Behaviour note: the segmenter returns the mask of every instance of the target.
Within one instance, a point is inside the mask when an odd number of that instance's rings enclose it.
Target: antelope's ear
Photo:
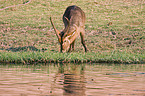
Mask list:
[[[50,16],[50,21],[52,25],[52,27],[53,27],[56,34],[58,38],[58,41],[61,42],[60,31],[58,31],[54,25],[52,20]]]
[[[70,22],[68,18],[64,16],[65,20],[66,18],[68,25]]]

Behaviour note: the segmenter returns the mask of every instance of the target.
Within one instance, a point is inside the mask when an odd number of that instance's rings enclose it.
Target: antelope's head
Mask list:
[[[69,36],[68,31],[71,31],[69,30],[70,26],[70,23],[68,19],[69,18],[63,17],[67,20],[67,24],[68,24],[65,29],[61,32],[57,30],[52,21],[51,17],[50,16],[50,20],[56,34],[58,38],[58,40],[60,44],[60,52],[67,52],[69,49],[72,42],[70,39],[71,38],[73,34],[70,34]],[[73,31],[69,33],[73,33],[77,30],[72,30]]]

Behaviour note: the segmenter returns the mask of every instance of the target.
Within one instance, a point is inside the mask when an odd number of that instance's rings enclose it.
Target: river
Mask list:
[[[19,64],[0,64],[0,96],[145,96],[145,64],[31,64],[27,65]]]

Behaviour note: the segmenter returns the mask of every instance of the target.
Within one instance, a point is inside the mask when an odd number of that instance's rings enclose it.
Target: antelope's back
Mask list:
[[[70,26],[73,26],[71,25],[76,24],[78,26],[84,26],[85,22],[85,14],[80,7],[74,5],[72,6],[67,7],[67,9],[66,9],[64,14],[63,17],[63,21],[65,25],[66,28],[67,24],[68,26],[67,21],[64,17],[65,17],[69,18],[67,19],[70,20]]]

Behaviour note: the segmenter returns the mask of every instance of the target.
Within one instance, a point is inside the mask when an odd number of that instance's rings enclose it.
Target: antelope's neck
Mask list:
[[[74,31],[74,32],[69,34],[67,37],[71,44],[76,38],[77,38],[79,34],[78,30]]]

